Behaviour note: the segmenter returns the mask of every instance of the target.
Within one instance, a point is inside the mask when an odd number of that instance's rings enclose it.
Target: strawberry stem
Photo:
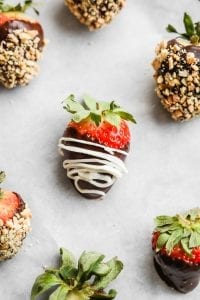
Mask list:
[[[13,5],[5,4],[5,0],[0,0],[0,12],[18,12],[25,13],[27,9],[32,8],[35,12],[38,16],[39,15],[39,11],[34,7],[34,2],[31,0],[24,0],[23,4],[21,3],[17,3],[19,4]]]
[[[5,172],[4,171],[0,171],[0,184],[5,180],[6,176]],[[0,200],[2,198],[3,194],[1,187],[0,190]]]

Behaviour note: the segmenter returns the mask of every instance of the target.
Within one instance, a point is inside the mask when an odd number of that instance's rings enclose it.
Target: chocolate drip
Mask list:
[[[183,261],[177,259],[173,260],[170,256],[163,255],[160,253],[154,253],[154,264],[157,271],[162,280],[163,280],[170,286],[174,288],[178,291],[182,293],[187,293],[193,290],[199,284],[200,276],[200,264],[196,265],[191,265]]]
[[[90,141],[92,140],[88,139],[86,135],[84,136],[80,135],[77,130],[71,127],[68,127],[65,131],[63,135],[63,137],[70,137],[78,139],[87,140],[85,141]],[[64,154],[64,160],[67,159],[82,159],[93,158],[92,156],[85,154],[81,153],[77,153],[65,150],[63,150]],[[97,146],[91,145],[81,144],[80,142],[79,146],[80,148],[87,149],[107,154],[109,153],[102,148]],[[88,182],[81,180],[80,179],[79,184],[82,189],[94,189],[94,186]],[[95,194],[85,194],[79,193],[84,197],[90,199],[98,199],[102,196]],[[117,157],[123,161],[125,161],[126,157],[127,156],[122,154],[122,153],[115,152],[114,151],[113,156]],[[64,142],[63,141],[64,145],[73,146],[77,146],[77,143],[71,142],[72,141],[68,142]],[[98,188],[99,191],[102,191],[106,193],[109,191],[112,186],[105,188]],[[122,149],[118,149],[127,152],[129,151],[129,144],[128,144]],[[98,141],[93,140],[95,141],[92,141],[93,142],[98,144]],[[71,181],[74,186],[74,182],[72,179]],[[101,182],[101,180],[98,181]]]
[[[21,213],[25,208],[25,203],[22,198],[18,193],[13,192],[17,197],[19,201],[19,205],[17,209],[16,213]]]
[[[23,20],[11,20],[6,22],[1,26],[0,27],[0,42],[4,40],[6,40],[7,35],[15,30],[22,29],[32,30],[36,30],[38,33],[37,37],[38,36],[40,40],[39,45],[39,46],[41,49],[44,45],[44,35],[43,30],[40,24],[36,22],[32,22]]]

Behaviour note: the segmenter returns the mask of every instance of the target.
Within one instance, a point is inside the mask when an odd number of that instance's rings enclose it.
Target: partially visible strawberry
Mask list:
[[[200,209],[193,209],[183,215],[177,215],[173,217],[167,216],[160,216],[156,218],[156,228],[152,237],[152,247],[154,251],[154,258],[155,266],[160,276],[171,286],[181,292],[186,293],[192,290],[198,285],[200,278]]]
[[[0,261],[5,259],[10,258],[17,253],[22,244],[22,242],[30,228],[30,222],[31,214],[25,203],[22,199],[20,195],[14,192],[8,191],[9,190],[0,189],[0,236],[5,236],[0,241]],[[4,181],[5,177],[5,173],[0,171],[0,184]]]
[[[32,6],[32,0],[25,0],[23,5],[19,3],[15,6],[7,5],[2,0],[0,3],[0,74],[0,84],[8,88],[12,88],[19,85],[24,85],[28,84],[31,78],[37,74],[38,70],[37,62],[39,59],[45,43],[44,40],[44,35],[42,27],[39,22],[27,16],[25,12],[28,8]],[[34,10],[38,13],[36,9]]]
[[[84,96],[84,106],[77,102],[72,94],[64,102],[64,108],[73,115],[71,120],[67,126],[63,137],[59,146],[65,156],[64,166],[67,170],[67,175],[72,181],[76,189],[85,197],[94,199],[101,198],[110,188],[118,177],[126,171],[122,161],[124,161],[129,150],[131,136],[127,121],[135,122],[133,116],[129,113],[125,111],[113,101],[109,103],[96,100],[89,96]]]

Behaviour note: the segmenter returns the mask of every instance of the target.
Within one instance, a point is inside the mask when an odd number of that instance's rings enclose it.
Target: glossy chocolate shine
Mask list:
[[[23,20],[10,20],[1,25],[0,28],[0,42],[6,39],[7,35],[13,31],[16,30],[20,29],[35,30],[38,32],[38,36],[40,39],[39,46],[41,49],[44,45],[44,35],[43,30],[40,24],[36,22],[34,22]]]
[[[187,293],[193,290],[199,284],[200,276],[200,265],[191,265],[182,261],[178,260],[173,260],[171,257],[157,253],[154,252],[154,264],[157,271],[162,280],[163,280],[170,286],[174,288],[178,291],[182,293]]]
[[[69,137],[86,140],[87,141],[92,141],[87,138],[87,136],[83,136],[78,133],[77,130],[71,127],[68,127],[65,131],[63,135],[63,137]],[[64,160],[67,159],[79,159],[92,158],[91,156],[81,153],[76,153],[69,151],[63,150],[64,152]],[[102,148],[91,145],[88,145],[80,144],[79,147],[91,150],[102,152],[107,154],[107,152]],[[80,180],[79,183],[81,188],[86,189],[93,189],[94,187],[93,185],[87,182],[83,181]],[[80,194],[84,197],[90,199],[99,199],[100,197],[99,195],[95,194]],[[123,162],[125,160],[126,156],[120,153],[114,152],[113,156],[120,158]],[[99,190],[104,192],[106,193],[110,190],[111,186],[106,188],[98,188]],[[65,142],[65,145],[75,146],[78,145],[72,142]],[[119,150],[129,152],[129,145],[130,147],[129,143],[125,148]],[[72,179],[71,181],[74,186],[74,182]],[[97,141],[93,141],[93,142],[98,143]]]

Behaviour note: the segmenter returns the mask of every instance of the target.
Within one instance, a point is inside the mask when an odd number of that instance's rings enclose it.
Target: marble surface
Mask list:
[[[109,257],[117,255],[125,264],[124,270],[112,287],[118,290],[117,300],[144,300],[152,298],[157,300],[182,299],[186,297],[168,288],[159,278],[153,267],[150,239],[153,228],[153,218],[160,214],[173,214],[199,205],[200,183],[200,139],[199,130],[200,122],[198,118],[187,123],[175,123],[161,106],[154,92],[153,71],[150,63],[154,56],[154,48],[159,41],[170,36],[164,29],[169,22],[182,29],[182,16],[185,11],[193,15],[195,20],[199,18],[200,3],[196,0],[139,0],[129,0],[126,7],[111,25],[97,32],[92,33],[78,23],[65,7],[62,0],[57,1],[49,0],[41,8],[40,18],[49,42],[42,61],[40,75],[28,87],[11,90],[0,89],[0,167],[7,172],[8,177],[4,186],[19,192],[28,203],[33,212],[32,232],[25,241],[22,251],[13,259],[0,264],[0,300],[29,300],[31,288],[36,276],[42,272],[42,266],[53,266],[56,261],[59,247],[66,247],[79,256],[83,250],[95,250],[104,253]],[[70,116],[62,109],[61,101],[72,92],[79,97],[86,92],[102,100],[116,99],[134,115],[139,124],[132,126],[132,150],[127,161],[129,174],[119,180],[103,201],[90,201],[82,199],[74,190],[65,175],[57,149],[58,141]],[[200,299],[200,286],[189,296],[194,300]]]

